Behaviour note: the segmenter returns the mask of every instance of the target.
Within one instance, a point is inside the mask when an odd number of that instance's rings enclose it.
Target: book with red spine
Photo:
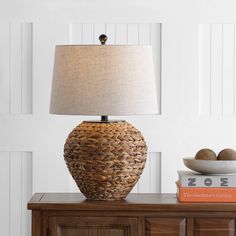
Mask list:
[[[221,188],[223,187],[218,188],[214,188],[198,187],[194,188],[190,187],[183,187],[177,182],[176,181],[177,187],[177,196],[179,201],[182,202],[222,202],[236,202],[236,188]]]

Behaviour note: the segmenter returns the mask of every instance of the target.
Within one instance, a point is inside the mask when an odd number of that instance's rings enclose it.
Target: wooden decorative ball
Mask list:
[[[64,158],[71,174],[77,185],[86,198],[94,200],[117,200],[124,199],[136,184],[139,179],[145,165],[147,154],[147,146],[141,132],[130,124],[124,121],[119,121],[115,122],[84,122],[79,125],[69,134],[64,147]]]
[[[206,148],[200,150],[196,153],[195,158],[195,159],[200,160],[217,160],[217,156],[215,152],[213,150]]]
[[[228,149],[224,149],[219,153],[217,158],[219,159],[217,160],[236,160],[236,151],[232,149],[226,148]]]

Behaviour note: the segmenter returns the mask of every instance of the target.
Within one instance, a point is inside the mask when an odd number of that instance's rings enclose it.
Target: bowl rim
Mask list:
[[[191,161],[202,162],[216,162],[214,163],[218,162],[216,163],[225,162],[223,163],[228,162],[232,162],[230,163],[235,162],[236,162],[236,160],[200,160],[196,159],[193,157],[183,157],[183,160]]]

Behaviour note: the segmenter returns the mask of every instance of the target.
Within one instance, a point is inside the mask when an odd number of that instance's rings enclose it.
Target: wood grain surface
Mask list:
[[[115,201],[100,201],[86,200],[82,194],[78,193],[39,193],[34,195],[28,205],[28,209],[32,209],[32,236],[145,236],[235,236],[236,203],[179,203],[176,198],[176,194],[129,194],[125,200]]]

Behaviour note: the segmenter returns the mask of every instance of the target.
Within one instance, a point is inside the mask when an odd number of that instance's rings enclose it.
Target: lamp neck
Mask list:
[[[104,122],[108,122],[108,116],[101,116],[101,121]]]

